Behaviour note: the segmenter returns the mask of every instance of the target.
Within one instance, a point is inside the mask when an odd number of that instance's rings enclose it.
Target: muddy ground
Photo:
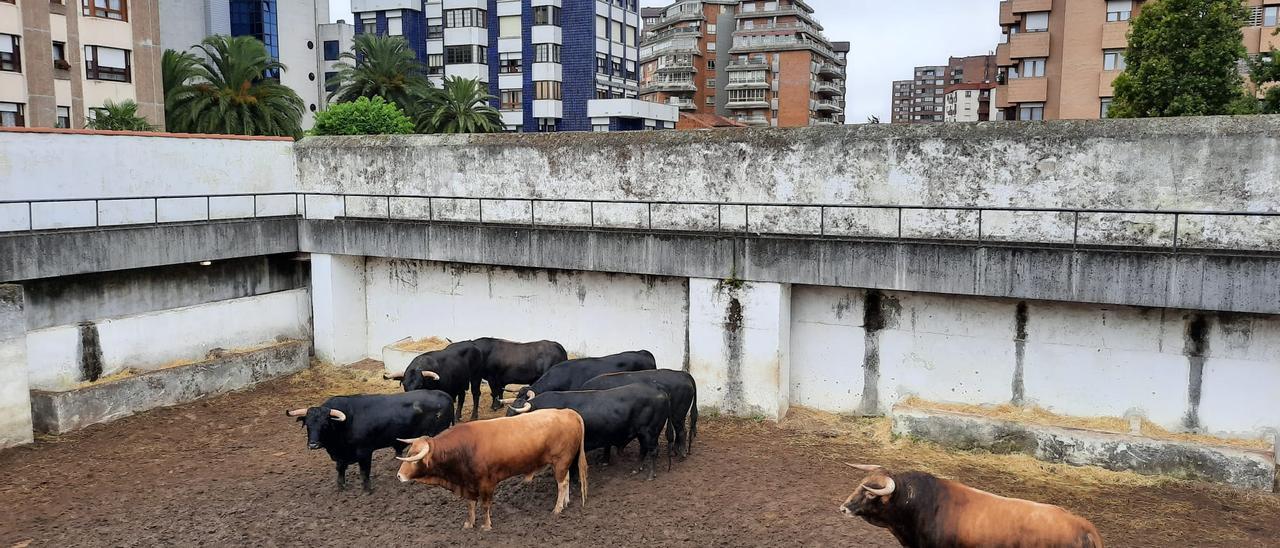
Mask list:
[[[480,542],[514,546],[678,545],[683,546],[897,546],[889,532],[837,514],[837,507],[860,477],[840,461],[878,462],[897,469],[918,468],[945,475],[994,492],[1061,505],[1094,521],[1110,546],[1276,546],[1280,535],[1280,497],[1195,483],[1044,464],[1027,458],[946,453],[928,444],[889,439],[885,421],[846,419],[796,409],[782,424],[703,416],[693,455],[649,483],[633,473],[635,446],[611,467],[591,466],[588,507],[574,503],[560,518],[550,515],[556,487],[545,473],[529,485],[511,479],[499,488],[491,532],[461,529],[466,505],[442,489],[397,483],[389,449],[374,459],[375,494],[361,494],[354,466],[351,490],[336,492],[331,463],[323,451],[306,451],[303,430],[281,412],[338,393],[387,391],[391,387],[369,374],[316,368],[295,376],[203,402],[154,411],[0,453],[0,545],[61,546],[249,545],[272,546],[459,545]]]

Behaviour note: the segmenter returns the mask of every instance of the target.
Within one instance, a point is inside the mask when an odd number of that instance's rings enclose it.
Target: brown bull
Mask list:
[[[524,474],[530,481],[536,473],[548,465],[552,467],[559,491],[554,513],[559,515],[569,501],[569,475],[571,467],[577,461],[583,507],[587,496],[587,464],[584,448],[584,425],[581,417],[573,410],[547,409],[511,417],[471,422],[460,424],[434,438],[426,437],[403,441],[411,445],[406,451],[411,457],[396,457],[402,461],[398,475],[402,482],[414,481],[429,485],[438,485],[468,500],[469,516],[463,528],[472,528],[475,522],[477,501],[485,512],[484,530],[491,530],[490,512],[494,491],[500,481]]]
[[[848,517],[861,517],[872,525],[889,529],[901,544],[908,547],[983,547],[987,546],[1022,547],[1101,548],[1103,544],[1099,533],[1090,522],[1059,507],[1025,500],[1002,497],[921,472],[892,474],[882,466],[849,465],[869,473],[840,507],[840,511]]]

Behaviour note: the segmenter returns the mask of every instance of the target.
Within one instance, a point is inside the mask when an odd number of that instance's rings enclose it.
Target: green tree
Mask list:
[[[420,114],[417,120],[417,131],[424,133],[486,133],[499,132],[504,129],[500,113],[488,103],[496,97],[488,93],[483,83],[477,80],[457,77],[446,77],[441,89],[432,91],[419,99],[418,106]]]
[[[174,132],[185,132],[189,131],[178,118],[173,104],[179,89],[195,79],[198,73],[199,58],[188,52],[183,52],[167,49],[162,54],[162,82],[165,101],[165,118],[167,130]]]
[[[249,135],[289,136],[300,137],[304,103],[296,92],[269,76],[287,70],[285,66],[272,58],[261,41],[247,36],[232,37],[216,35],[208,37],[198,46],[205,58],[198,61],[193,79],[175,89],[172,100],[176,126],[192,132]]]
[[[126,100],[118,102],[107,100],[102,108],[94,110],[94,115],[86,124],[86,128],[96,130],[139,131],[153,131],[156,129],[146,119],[137,113],[138,105],[134,100]]]
[[[1245,24],[1246,11],[1241,0],[1158,0],[1148,3],[1132,22],[1126,59],[1126,69],[1114,82],[1115,95],[1109,117],[1155,117],[1228,114],[1241,105],[1240,98],[1244,93],[1243,81],[1237,65],[1246,55],[1241,28]]]
[[[330,94],[331,100],[337,102],[349,102],[361,97],[379,97],[402,108],[407,112],[411,112],[419,98],[429,95],[432,88],[430,81],[424,75],[423,66],[405,39],[399,36],[383,36],[372,34],[360,34],[355,37],[352,50],[341,55],[342,62],[335,65],[337,72],[335,76],[336,87]]]
[[[1272,47],[1269,54],[1260,56],[1250,62],[1250,78],[1257,93],[1261,93],[1263,97],[1259,105],[1260,112],[1268,114],[1280,114],[1280,51]],[[1280,34],[1278,30],[1276,34]]]
[[[406,134],[414,132],[414,123],[394,103],[390,103],[379,97],[372,98],[360,97],[356,101],[347,103],[336,103],[316,114],[314,126],[310,133],[314,135],[359,135],[382,134]]]

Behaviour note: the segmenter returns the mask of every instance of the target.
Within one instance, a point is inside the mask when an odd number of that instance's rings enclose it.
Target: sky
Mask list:
[[[911,78],[914,66],[945,64],[949,56],[979,55],[993,52],[999,35],[998,18],[999,1],[994,0],[807,0],[825,29],[824,33],[831,41],[848,41],[852,43],[848,70],[847,121],[860,124],[873,114],[886,123],[890,120],[891,81]],[[348,0],[330,0],[331,18],[352,21]],[[641,0],[641,6],[666,6],[671,0]]]

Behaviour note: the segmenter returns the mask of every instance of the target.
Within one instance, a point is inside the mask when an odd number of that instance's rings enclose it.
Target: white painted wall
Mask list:
[[[712,406],[730,413],[746,416],[757,415],[776,420],[786,415],[789,404],[788,386],[790,382],[791,287],[787,284],[751,283],[734,288],[720,280],[694,278],[689,280],[689,371],[696,379],[699,389],[699,405]]]
[[[24,315],[24,299],[21,287],[14,285],[0,286],[0,448],[29,443],[33,438],[31,407],[27,378],[26,339]]]
[[[216,348],[232,349],[249,347],[274,341],[278,337],[305,339],[310,337],[310,294],[306,288],[228,300],[151,313],[97,320],[104,363],[103,374],[108,375],[129,368],[149,370],[180,360],[201,360],[209,350]],[[69,388],[80,381],[79,332],[77,325],[65,325],[27,332],[28,379],[33,389],[58,390]]]
[[[489,336],[521,341],[548,339],[560,342],[569,353],[587,356],[604,355],[629,350],[646,349],[653,353],[660,368],[682,369],[685,357],[686,283],[681,279],[582,272],[541,271],[371,258],[367,261],[368,343],[364,353],[371,357],[380,357],[383,345],[408,337],[436,336],[459,340]]]
[[[331,364],[347,364],[375,355],[367,351],[369,336],[366,312],[366,259],[362,257],[320,254],[311,254],[312,309],[314,320],[315,351],[318,359]]]
[[[1188,314],[1183,311],[1046,302],[1029,302],[1024,355],[1025,402],[1060,414],[1079,416],[1122,416],[1134,410],[1167,429],[1180,430],[1189,407],[1189,358],[1185,355]],[[893,404],[912,395],[935,401],[974,404],[1011,403],[1016,362],[1016,301],[915,293],[885,292],[886,327],[879,334],[879,412],[888,412]],[[791,293],[791,403],[837,412],[861,411],[864,387],[867,334],[863,328],[866,297],[862,290],[797,285]],[[1255,437],[1280,426],[1280,408],[1274,396],[1280,393],[1280,319],[1262,316],[1210,316],[1199,415],[1201,426],[1212,434]]]

